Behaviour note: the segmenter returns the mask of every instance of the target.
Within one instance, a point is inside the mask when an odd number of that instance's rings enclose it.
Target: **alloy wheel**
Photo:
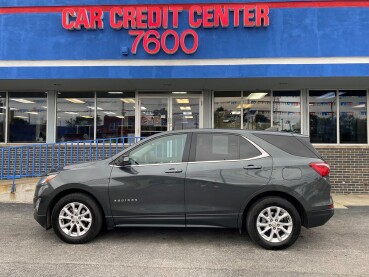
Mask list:
[[[61,210],[59,214],[58,221],[61,230],[67,235],[73,237],[78,237],[82,236],[86,234],[90,228],[92,223],[92,215],[88,207],[81,203],[77,202],[73,202],[65,205]]]
[[[256,224],[257,230],[260,236],[265,240],[272,243],[279,243],[284,241],[291,235],[293,227],[293,223],[291,215],[284,209],[280,207],[276,206],[271,206],[262,210],[259,214],[257,218]]]

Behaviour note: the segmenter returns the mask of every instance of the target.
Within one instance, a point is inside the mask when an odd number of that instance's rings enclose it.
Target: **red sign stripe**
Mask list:
[[[327,8],[352,7],[369,7],[369,1],[337,1],[331,0],[333,1],[316,1],[306,2],[308,1],[300,2],[265,2],[243,3],[204,3],[182,4],[145,4],[131,5],[133,4],[125,5],[88,5],[66,6],[48,6],[26,7],[0,7],[0,14],[11,14],[34,13],[51,13],[62,12],[63,9],[68,8],[85,8],[96,7],[100,8],[105,12],[109,11],[113,7],[125,7],[129,6],[133,7],[140,6],[155,6],[159,7],[166,6],[180,6],[187,10],[191,6],[196,5],[200,6],[209,5],[225,5],[240,4],[247,5],[265,4],[269,6],[269,8]]]

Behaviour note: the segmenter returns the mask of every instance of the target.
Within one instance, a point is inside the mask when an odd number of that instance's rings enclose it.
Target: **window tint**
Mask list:
[[[337,130],[336,126],[337,120],[337,102],[336,91],[309,91],[309,115],[310,137],[310,141],[313,143],[337,143]]]
[[[245,139],[241,137],[239,137],[240,145],[240,159],[247,159],[252,158],[258,156],[262,154],[257,148],[248,141]]]
[[[315,154],[316,151],[311,151],[307,145],[308,144],[312,147],[310,143],[309,143],[305,140],[300,140],[293,136],[281,136],[277,135],[259,134],[253,134],[256,136],[264,140],[282,150],[292,155],[305,157],[316,158],[320,158],[319,155]]]
[[[197,134],[196,150],[195,161],[205,161],[228,160],[232,160],[252,158],[261,154],[253,145],[246,140],[239,136],[234,135],[216,134]]]
[[[340,137],[340,143],[367,143],[367,106],[366,91],[339,91],[340,109],[339,107]]]
[[[137,148],[130,152],[129,158],[132,165],[143,164],[152,164],[169,163],[182,162],[187,135],[188,134],[183,134],[179,135],[174,135],[162,137],[149,142]]]
[[[292,132],[297,133],[301,133],[301,108],[300,91],[273,91],[273,126],[277,127],[279,131]]]
[[[215,91],[214,94],[214,128],[235,129],[241,129],[241,91]]]
[[[47,108],[47,95],[43,92],[9,92],[9,120],[8,141],[11,142],[25,143],[30,142],[46,142]],[[4,113],[4,109],[0,109],[0,113]]]

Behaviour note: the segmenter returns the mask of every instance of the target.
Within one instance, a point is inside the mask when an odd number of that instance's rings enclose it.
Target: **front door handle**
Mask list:
[[[261,169],[262,167],[263,166],[255,165],[248,165],[243,167],[245,168],[243,169]]]
[[[164,172],[169,174],[172,173],[182,173],[182,170],[180,169],[177,170],[177,169],[172,168]]]

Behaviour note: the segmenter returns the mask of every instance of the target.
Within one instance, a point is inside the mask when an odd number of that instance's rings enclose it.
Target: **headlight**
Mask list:
[[[57,174],[53,174],[51,175],[45,176],[40,180],[40,184],[45,184],[49,182],[51,180],[57,176]]]

